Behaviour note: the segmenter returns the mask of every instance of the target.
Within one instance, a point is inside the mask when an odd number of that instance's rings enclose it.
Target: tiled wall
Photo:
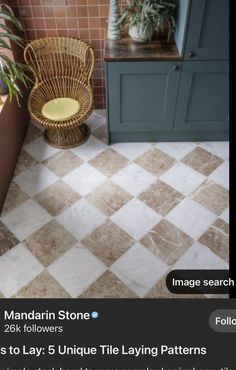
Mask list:
[[[104,39],[106,35],[106,31],[109,5],[109,0],[8,0],[9,5],[13,7],[15,14],[19,16],[23,23],[26,33],[27,40],[50,36],[70,36],[80,38],[91,43],[95,51],[96,62],[93,77],[93,81],[95,97],[95,102],[96,108],[105,108],[104,89],[104,70],[103,53]],[[126,1],[120,0],[121,4]]]

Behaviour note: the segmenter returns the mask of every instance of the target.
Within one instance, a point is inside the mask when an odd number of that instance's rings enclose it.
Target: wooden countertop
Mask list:
[[[141,43],[133,41],[128,34],[122,34],[122,38],[119,40],[105,40],[104,61],[147,61],[164,60],[168,61],[181,59],[180,55],[174,40],[173,40],[168,43],[166,42],[166,38],[158,39],[154,39],[150,42]]]

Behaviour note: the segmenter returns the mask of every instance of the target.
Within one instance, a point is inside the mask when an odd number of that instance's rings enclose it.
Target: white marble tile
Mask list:
[[[63,176],[63,181],[82,196],[85,196],[95,189],[107,180],[107,177],[93,167],[89,164],[85,163],[70,173],[64,177]]]
[[[86,289],[101,275],[105,272],[106,266],[95,256],[86,248],[81,245],[76,245],[78,246],[73,247],[66,253],[49,266],[47,270],[61,285],[73,298],[77,297]]]
[[[8,213],[4,216],[2,218],[3,223],[11,230],[20,241],[22,241],[37,230],[50,221],[52,218],[47,211],[46,211],[35,201],[32,199],[30,199],[25,202]]]
[[[26,247],[22,244],[18,244],[18,245],[10,250],[0,257],[0,290],[6,298],[10,298],[16,293],[24,286],[26,285],[45,269]]]
[[[229,142],[227,141],[218,141],[214,142],[201,142],[199,146],[208,151],[216,155],[225,160],[227,160],[229,157]]]
[[[160,142],[155,145],[158,149],[178,160],[182,159],[185,156],[190,152],[197,146],[195,143],[191,142]]]
[[[133,199],[130,201],[114,214],[110,217],[112,220],[114,222],[128,233],[135,239],[138,241],[140,239],[158,223],[162,218],[162,216],[155,212],[147,206],[142,202],[137,199]]]
[[[134,160],[145,153],[146,152],[151,148],[151,144],[149,143],[116,143],[111,146],[111,147],[119,153],[124,156],[128,159],[130,160]]]
[[[73,149],[71,149],[71,151],[85,161],[88,161],[92,159],[103,151],[107,148],[107,145],[105,143],[98,139],[93,136],[90,136],[88,140],[82,145]]]
[[[225,221],[227,223],[229,223],[229,207],[226,209],[225,209],[219,217]]]
[[[106,112],[104,115],[104,110],[94,110],[90,116],[86,121],[86,123],[89,127],[92,133],[93,132],[98,128],[106,124]]]
[[[188,166],[182,163],[178,163],[172,167],[159,178],[175,189],[186,196],[188,195],[193,191],[205,180],[205,176],[194,170]]]
[[[220,165],[215,171],[213,171],[209,177],[211,180],[220,185],[228,189],[229,189],[229,163],[230,162],[226,161]]]
[[[173,269],[201,269],[199,270],[206,269],[228,269],[228,263],[214,253],[208,248],[198,243],[194,243],[186,252],[176,263],[173,267]]]
[[[135,196],[139,194],[156,180],[156,177],[139,166],[133,163],[131,163],[112,177],[111,179],[126,190],[131,194]]]
[[[186,198],[176,206],[165,218],[175,225],[187,234],[197,240],[208,228],[211,224],[215,221],[216,217],[213,213],[208,210],[201,205],[191,199]]]
[[[157,282],[161,277],[168,269],[168,268],[158,257],[154,256],[151,252],[138,243],[133,246],[124,254],[111,266],[110,270],[120,279],[132,290],[140,297],[143,297]]]
[[[61,225],[65,227],[78,241],[82,240],[86,235],[94,230],[103,223],[105,222],[106,216],[94,206],[84,199],[82,199],[74,204],[63,212],[56,218]]]
[[[22,190],[32,197],[37,194],[39,193],[51,185],[58,181],[58,177],[45,166],[41,164],[36,164],[36,165],[21,173],[17,176],[14,178],[14,182],[22,188]]]
[[[36,160],[41,161],[42,161],[50,157],[60,150],[48,145],[44,140],[42,136],[38,138],[34,140],[28,144],[24,145],[24,150],[26,151],[36,159]]]

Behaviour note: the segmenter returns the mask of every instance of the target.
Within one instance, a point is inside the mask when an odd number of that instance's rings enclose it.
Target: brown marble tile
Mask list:
[[[220,185],[216,184],[209,180],[207,180],[197,188],[192,195],[191,198],[218,215],[220,215],[229,205],[229,191]]]
[[[56,216],[66,209],[78,200],[80,199],[80,195],[77,193],[66,184],[59,180],[58,182],[49,187],[42,192],[35,196],[35,198],[41,206],[45,208],[52,216]]]
[[[202,294],[176,294],[172,293],[167,289],[166,284],[166,278],[167,274],[165,274],[150,291],[146,294],[145,298],[151,298],[156,299],[154,298],[159,298],[174,299],[172,298],[178,299],[182,298],[191,299],[202,299],[207,298]]]
[[[109,180],[100,186],[94,191],[87,196],[87,199],[99,209],[108,216],[110,216],[117,211],[130,200],[131,200],[132,196],[118,185]]]
[[[81,294],[79,298],[138,298],[135,293],[131,291],[128,287],[113,274],[109,271],[107,271],[93,284],[84,292]]]
[[[142,238],[141,243],[149,249],[153,253],[157,256],[161,258],[165,263],[169,265],[173,265],[186,251],[192,244],[193,240],[187,235],[165,219],[162,219],[159,224],[154,227],[151,231]]]
[[[100,154],[89,162],[89,163],[93,166],[98,170],[107,176],[112,176],[126,166],[128,162],[128,160],[124,157],[112,149],[108,148],[108,149]]]
[[[15,208],[23,203],[27,200],[29,199],[29,197],[13,180],[10,185],[9,189],[4,205],[2,212],[2,216],[13,210]]]
[[[42,299],[51,298],[70,298],[70,296],[56,280],[46,271],[45,271],[39,275],[25,287],[20,290],[13,298],[44,298]]]
[[[97,138],[101,140],[106,143],[107,143],[107,130],[106,125],[102,125],[102,126],[95,130],[94,129],[93,135]]]
[[[19,241],[5,225],[0,221],[0,256],[7,252],[7,251],[11,249],[19,243]]]
[[[98,228],[85,238],[81,243],[88,248],[99,258],[105,263],[109,266],[113,263],[131,247],[135,242],[129,235],[110,220],[107,220],[107,222]]]
[[[37,161],[29,154],[23,150],[22,150],[18,158],[17,164],[14,172],[14,176],[16,176],[20,174],[22,172],[28,169],[37,163]]]
[[[229,225],[221,219],[217,219],[213,225],[200,237],[199,242],[204,245],[208,247],[210,249],[215,253],[227,261],[229,261]]]
[[[184,199],[184,196],[180,193],[162,181],[160,180],[155,181],[150,187],[140,194],[139,199],[145,203],[163,216],[166,216],[180,201]]]
[[[152,148],[147,152],[136,160],[135,163],[157,176],[161,175],[165,172],[176,163],[175,159],[159,150],[160,149]]]
[[[196,147],[195,149],[185,156],[182,160],[182,162],[206,176],[208,176],[217,168],[223,163],[223,160],[215,155],[199,147]]]
[[[44,161],[44,164],[53,172],[57,175],[57,176],[62,177],[68,174],[80,166],[83,162],[80,158],[70,151],[66,150],[67,151],[60,151],[48,159],[48,160]]]
[[[45,266],[48,266],[63,254],[71,247],[75,244],[77,240],[56,221],[57,220],[53,220],[44,226],[25,240],[25,244],[36,258]]]
[[[30,124],[28,129],[24,143],[25,144],[26,144],[41,136],[42,136],[43,132],[39,128],[32,124]]]

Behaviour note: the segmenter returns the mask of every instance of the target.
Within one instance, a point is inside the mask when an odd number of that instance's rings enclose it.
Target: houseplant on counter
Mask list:
[[[1,103],[1,89],[7,89],[10,99],[14,96],[18,100],[21,95],[21,91],[19,86],[19,82],[23,83],[26,87],[29,80],[27,73],[27,66],[24,64],[13,60],[7,55],[6,51],[12,51],[11,43],[17,45],[21,50],[24,46],[22,38],[13,31],[13,27],[17,31],[23,31],[22,25],[18,19],[14,15],[13,11],[9,6],[4,4],[0,4],[0,105]]]
[[[174,16],[176,5],[176,0],[132,0],[127,2],[128,6],[122,13],[119,22],[122,24],[128,24],[129,31],[128,29],[129,34],[133,40],[142,42],[151,40],[155,32],[167,30],[167,41],[169,41],[173,32],[175,28],[175,23]]]

